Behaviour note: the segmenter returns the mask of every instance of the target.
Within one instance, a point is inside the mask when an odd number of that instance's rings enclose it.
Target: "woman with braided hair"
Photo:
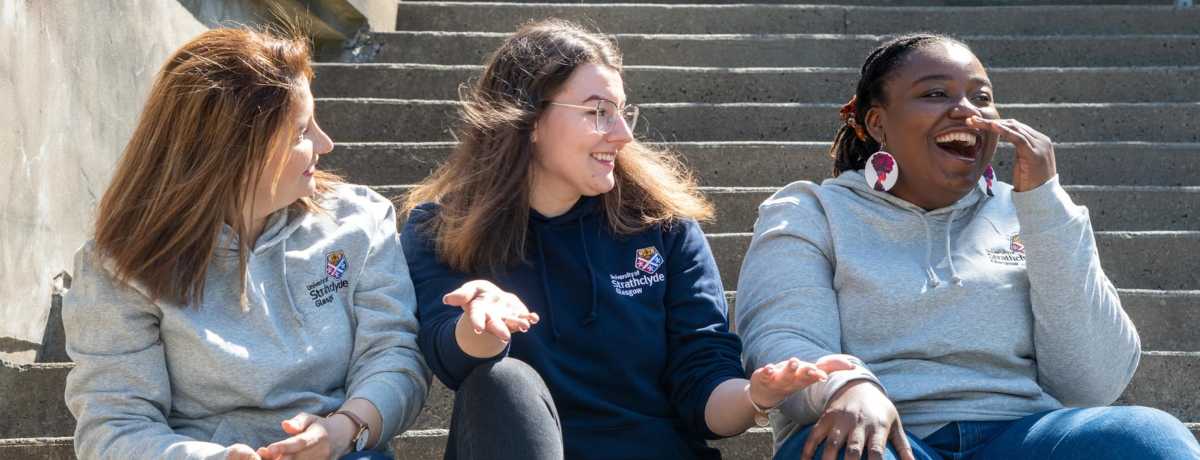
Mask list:
[[[1114,402],[1132,378],[1140,357],[1140,339],[1100,263],[1087,209],[1074,203],[1059,184],[1052,140],[1021,121],[999,118],[987,72],[965,43],[940,35],[916,34],[893,39],[872,52],[863,65],[855,96],[842,108],[842,125],[833,143],[834,177],[819,184],[801,181],[785,187],[761,205],[753,239],[740,272],[736,320],[745,345],[748,368],[789,356],[812,362],[831,354],[854,356],[862,365],[836,374],[785,399],[772,414],[777,458],[1028,459],[1163,459],[1200,458],[1200,447],[1182,423],[1164,412],[1143,407],[1104,407]],[[1000,140],[1014,144],[1016,153],[1011,185],[995,181],[990,163]]]

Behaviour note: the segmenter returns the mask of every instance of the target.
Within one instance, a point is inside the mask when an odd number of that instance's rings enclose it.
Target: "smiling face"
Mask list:
[[[596,111],[548,104],[537,122],[533,134],[534,155],[531,204],[538,211],[548,216],[564,212],[582,196],[593,196],[609,192],[615,186],[614,169],[622,148],[634,139],[630,128],[623,120],[614,123],[605,134],[596,130]],[[576,68],[562,86],[549,100],[558,103],[594,107],[599,100],[607,100],[622,108],[626,102],[622,78],[616,70],[606,66],[588,63]]]
[[[950,205],[967,194],[976,184],[994,155],[997,144],[997,135],[966,127],[966,119],[972,116],[995,119],[1000,117],[994,105],[991,83],[981,63],[967,48],[950,42],[935,42],[912,51],[889,77],[885,87],[886,105],[873,107],[867,114],[867,126],[873,138],[884,141],[886,150],[894,155],[901,174],[891,193],[925,209],[934,209]]]
[[[253,207],[255,218],[262,218],[273,212],[288,206],[301,198],[312,196],[316,190],[316,180],[314,176],[319,155],[330,152],[333,147],[332,141],[316,122],[313,99],[308,82],[304,81],[301,86],[300,96],[284,125],[283,130],[290,135],[279,143],[287,151],[273,155],[265,166],[257,185]]]

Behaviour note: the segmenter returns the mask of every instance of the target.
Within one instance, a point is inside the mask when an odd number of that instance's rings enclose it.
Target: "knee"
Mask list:
[[[481,365],[472,371],[460,387],[459,392],[470,394],[485,393],[494,397],[507,394],[519,400],[540,392],[548,392],[544,382],[536,370],[523,361],[512,358],[505,358],[500,360]]]
[[[1175,458],[1182,453],[1200,453],[1195,438],[1183,423],[1173,416],[1161,410],[1142,406],[1114,406],[1100,409],[1098,414],[1074,429],[1079,442],[1089,445],[1093,449],[1112,449],[1116,451],[1143,452],[1144,458]],[[1161,455],[1154,455],[1155,451]]]

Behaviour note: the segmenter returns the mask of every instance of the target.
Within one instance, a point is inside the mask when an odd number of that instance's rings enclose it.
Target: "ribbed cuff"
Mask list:
[[[1022,229],[1022,233],[1031,234],[1058,227],[1070,221],[1083,213],[1085,208],[1076,205],[1059,183],[1059,176],[1055,175],[1045,183],[1034,189],[1024,192],[1013,192],[1012,197],[1017,213],[1018,221]]]

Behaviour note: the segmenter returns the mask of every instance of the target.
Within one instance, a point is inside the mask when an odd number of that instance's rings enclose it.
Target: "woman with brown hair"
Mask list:
[[[711,217],[711,209],[681,166],[669,156],[637,142],[632,135],[639,109],[626,103],[620,54],[613,43],[572,23],[550,20],[524,25],[491,55],[481,76],[465,94],[458,148],[437,172],[408,196],[409,219],[401,235],[418,297],[421,348],[438,378],[457,392],[446,458],[674,458],[719,458],[719,452],[706,446],[705,440],[738,434],[790,393],[852,364],[835,357],[811,365],[791,358],[761,366],[748,381],[740,361],[741,342],[728,328],[724,294],[713,256],[697,222]]]
[[[66,401],[76,420],[75,449],[82,459],[168,458],[173,459],[327,459],[353,451],[364,451],[344,458],[390,458],[367,448],[386,449],[389,438],[413,421],[423,404],[430,375],[416,347],[415,303],[390,201],[363,187],[340,184],[336,177],[317,170],[318,157],[332,150],[332,142],[316,122],[309,83],[313,77],[306,40],[241,29],[215,29],[200,35],[174,53],[158,74],[147,103],[99,207],[94,238],[76,255],[75,286],[63,301],[67,349],[76,366],[67,379]]]

